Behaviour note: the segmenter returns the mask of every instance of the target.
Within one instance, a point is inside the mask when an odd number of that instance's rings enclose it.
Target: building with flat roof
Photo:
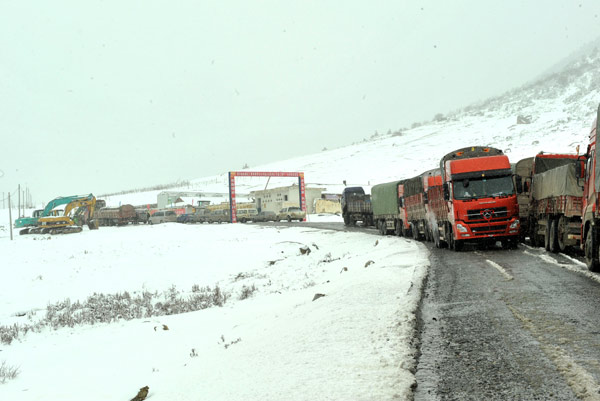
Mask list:
[[[256,208],[260,211],[268,211],[279,212],[283,207],[300,206],[300,193],[298,184],[294,184],[294,185],[250,192],[250,197],[255,200]],[[316,199],[320,199],[321,195],[325,188],[312,188],[306,187],[305,190],[307,213],[315,213],[314,203]]]

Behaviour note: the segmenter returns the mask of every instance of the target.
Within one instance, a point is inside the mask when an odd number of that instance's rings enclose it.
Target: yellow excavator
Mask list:
[[[65,207],[63,216],[46,216],[38,218],[36,227],[20,231],[23,234],[35,234],[39,233],[46,234],[65,234],[82,232],[82,224],[87,224],[91,230],[98,229],[97,221],[93,218],[96,205],[96,198],[91,194],[87,195],[71,197],[69,202]]]

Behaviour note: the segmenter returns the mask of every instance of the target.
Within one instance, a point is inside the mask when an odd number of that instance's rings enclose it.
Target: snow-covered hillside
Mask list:
[[[580,144],[580,153],[585,152],[590,128],[600,101],[600,50],[595,48],[587,54],[578,58],[560,70],[539,80],[496,97],[437,118],[431,122],[416,125],[412,128],[370,138],[363,142],[319,153],[253,167],[249,170],[262,171],[303,171],[309,185],[327,188],[328,192],[340,193],[345,179],[347,184],[369,187],[375,184],[392,180],[410,177],[438,166],[439,160],[443,155],[458,148],[475,145],[491,146],[503,149],[512,163],[540,152],[576,152],[576,146]],[[185,190],[227,192],[228,178],[225,174],[192,180]],[[155,202],[157,191],[150,193],[137,193],[108,197],[110,204]],[[266,187],[266,179],[261,178],[238,179],[238,191],[245,192]],[[270,179],[269,186],[288,185],[294,181]],[[518,115],[531,120],[530,124],[517,124]]]

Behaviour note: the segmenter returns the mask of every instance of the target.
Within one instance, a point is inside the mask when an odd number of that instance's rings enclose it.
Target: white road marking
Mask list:
[[[507,272],[503,267],[496,263],[490,260],[487,260],[486,258],[486,262],[496,269],[509,281],[514,279],[514,277]]]

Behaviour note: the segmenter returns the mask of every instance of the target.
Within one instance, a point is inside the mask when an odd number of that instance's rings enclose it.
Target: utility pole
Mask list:
[[[10,191],[8,194],[9,218],[10,234],[10,239],[12,242],[13,238],[12,219],[11,207],[10,196]]]
[[[21,195],[20,184],[18,184],[18,202],[17,215],[21,214],[20,213],[21,203]]]

